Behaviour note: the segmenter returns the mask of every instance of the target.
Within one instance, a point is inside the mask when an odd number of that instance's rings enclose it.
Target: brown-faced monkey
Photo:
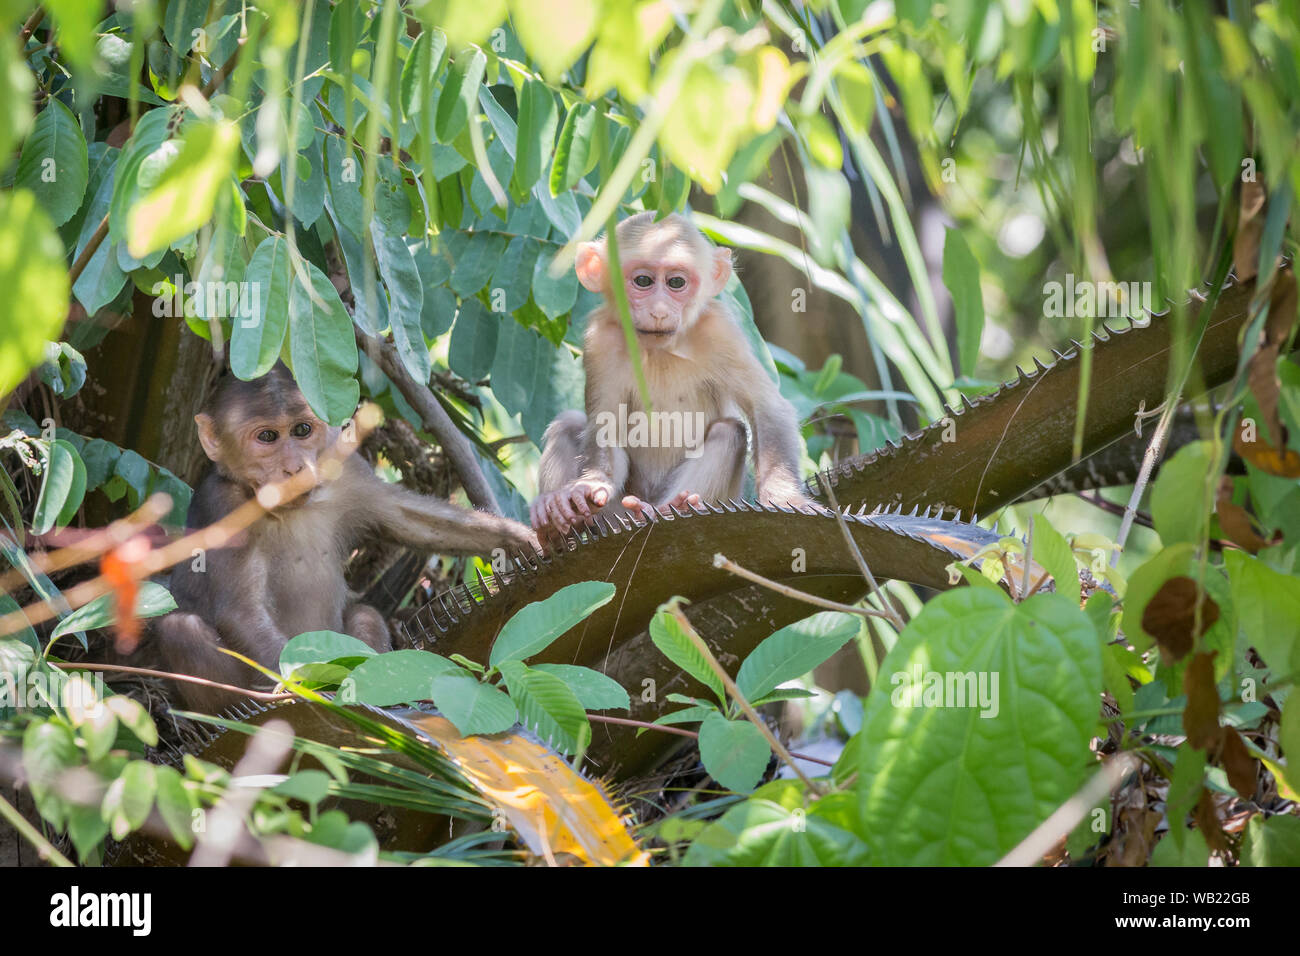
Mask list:
[[[538,496],[530,508],[533,528],[565,532],[601,509],[619,504],[641,515],[647,504],[660,508],[740,495],[744,475],[747,446],[746,421],[752,431],[758,500],[766,504],[807,504],[798,479],[799,439],[797,416],[752,352],[735,315],[718,297],[733,272],[729,249],[713,247],[688,220],[673,214],[657,223],[649,212],[631,216],[616,227],[623,276],[611,276],[606,238],[578,246],[576,272],[583,285],[606,299],[591,314],[585,335],[586,411],[563,412],[547,429],[541,461]],[[625,285],[651,404],[651,415],[645,412],[623,328],[612,302],[612,280]]]
[[[287,640],[301,633],[326,629],[350,634],[379,651],[392,650],[387,623],[375,609],[352,601],[345,582],[344,564],[353,547],[366,536],[380,537],[426,552],[488,554],[496,548],[534,550],[537,542],[529,528],[509,519],[462,508],[384,481],[356,454],[339,459],[326,456],[340,438],[340,429],[327,426],[311,410],[287,368],[278,364],[265,376],[249,383],[227,376],[197,421],[200,442],[212,465],[194,493],[186,521],[192,529],[211,525],[265,489],[307,470],[321,479],[310,491],[272,509],[229,547],[210,551],[199,560],[176,565],[169,582],[179,608],[156,623],[156,641],[166,669],[247,688],[265,682],[259,674],[218,649],[232,649],[274,670]],[[186,706],[211,712],[233,703],[231,694],[191,683],[179,684]]]

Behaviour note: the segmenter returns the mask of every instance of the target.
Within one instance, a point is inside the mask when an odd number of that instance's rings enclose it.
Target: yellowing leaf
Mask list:
[[[230,120],[215,123],[194,125],[186,132],[179,155],[167,168],[154,188],[131,207],[128,216],[127,250],[136,258],[143,258],[193,231],[211,219],[217,193],[231,175],[239,138],[238,127]]]
[[[573,64],[594,38],[600,12],[598,3],[593,0],[549,0],[545,3],[539,3],[534,0],[510,0],[511,21],[525,49],[548,79],[555,80]]]

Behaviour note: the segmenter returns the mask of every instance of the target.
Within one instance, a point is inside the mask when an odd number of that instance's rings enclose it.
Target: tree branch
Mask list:
[[[403,366],[394,346],[353,326],[356,340],[364,352],[385,374],[394,384],[407,402],[420,416],[423,427],[437,439],[471,501],[475,506],[499,515],[501,510],[475,456],[471,443],[456,427],[428,386],[415,380]]]

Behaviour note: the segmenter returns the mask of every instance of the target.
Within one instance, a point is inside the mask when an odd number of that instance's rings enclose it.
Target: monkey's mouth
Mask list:
[[[671,337],[676,331],[676,329],[649,329],[637,328],[637,334],[657,338],[664,338]]]

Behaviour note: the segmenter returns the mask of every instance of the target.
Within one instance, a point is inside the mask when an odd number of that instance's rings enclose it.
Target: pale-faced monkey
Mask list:
[[[603,508],[622,507],[643,515],[647,504],[659,509],[740,495],[747,451],[746,421],[752,432],[758,498],[765,504],[807,505],[798,477],[799,439],[797,416],[752,352],[736,316],[718,296],[732,275],[731,250],[713,247],[691,223],[675,214],[655,223],[653,213],[639,213],[616,227],[622,276],[611,276],[606,238],[579,245],[576,272],[583,286],[604,296],[604,302],[591,313],[585,336],[586,412],[565,411],[547,428],[540,468],[539,495],[530,508],[533,528],[566,532]],[[611,281],[624,282],[653,414],[646,416],[624,332],[613,303]]]
[[[193,529],[213,524],[269,486],[321,465],[332,465],[310,491],[271,510],[227,548],[217,549],[174,567],[170,584],[179,608],[155,625],[159,651],[166,669],[241,687],[262,685],[262,676],[218,649],[233,649],[274,670],[287,640],[301,633],[326,629],[350,634],[379,651],[392,650],[387,623],[374,608],[352,601],[345,582],[344,564],[353,547],[364,537],[377,537],[427,552],[488,555],[497,548],[534,554],[537,539],[527,527],[508,519],[459,507],[381,480],[360,457],[325,458],[339,440],[340,429],[327,426],[311,410],[286,367],[277,364],[265,377],[251,382],[226,377],[204,412],[196,416],[201,444],[212,464],[194,494],[186,522]],[[179,684],[186,706],[211,712],[233,703],[232,695],[190,683]]]

